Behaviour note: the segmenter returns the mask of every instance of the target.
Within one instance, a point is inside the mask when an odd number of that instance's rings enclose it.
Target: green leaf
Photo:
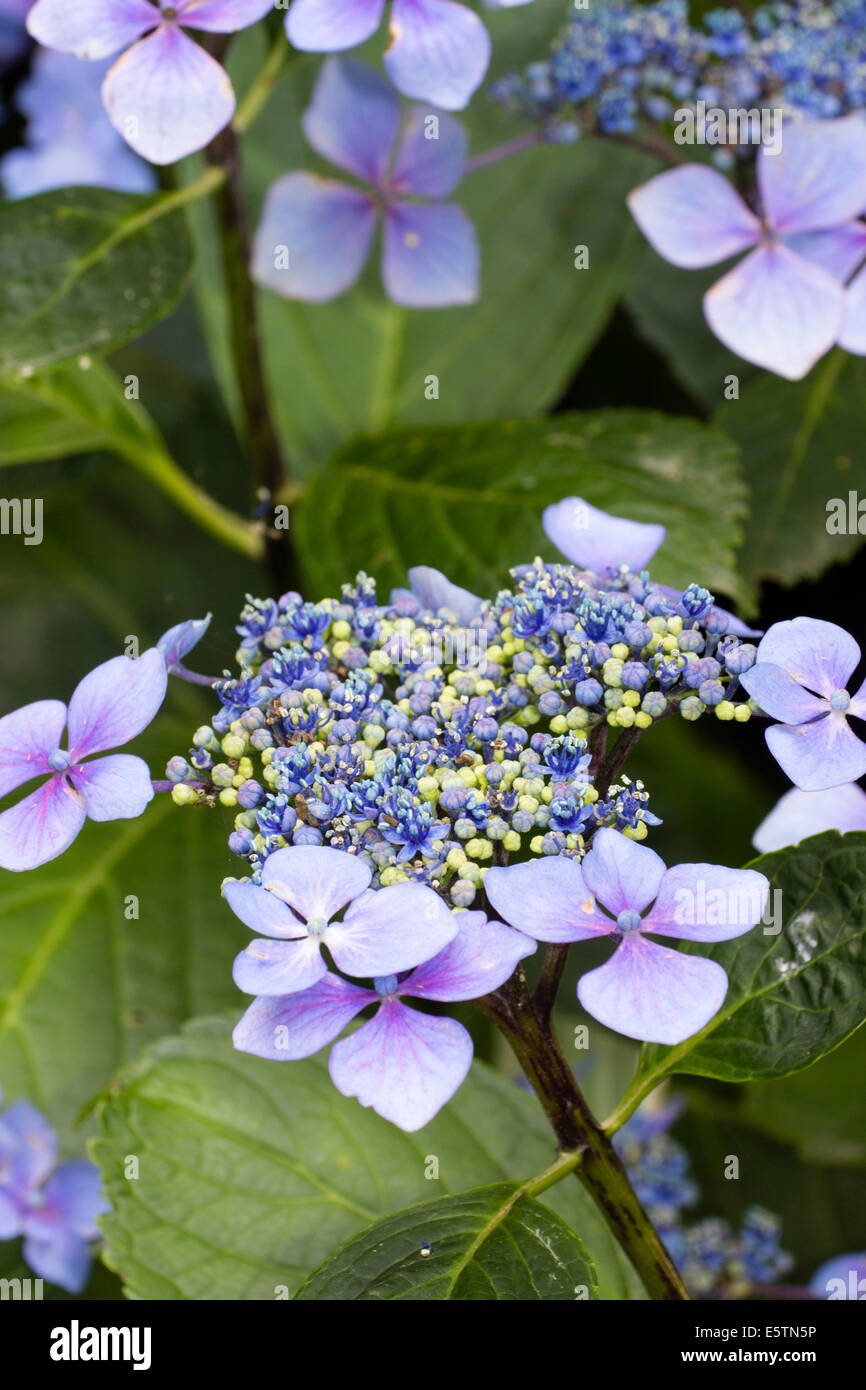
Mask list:
[[[653,577],[676,585],[697,581],[723,594],[736,595],[740,586],[734,560],[745,503],[736,447],[720,432],[693,422],[645,412],[610,412],[560,415],[548,421],[514,421],[435,430],[399,430],[378,441],[360,438],[339,452],[326,472],[310,481],[298,513],[296,537],[304,562],[316,588],[331,593],[361,568],[376,575],[384,586],[404,583],[409,565],[434,564],[463,586],[481,593],[495,593],[512,565],[558,554],[543,534],[541,518],[543,507],[573,493],[609,512],[644,521],[665,521],[668,536],[653,566]]]
[[[861,533],[855,504],[853,529],[848,525],[848,494],[852,491],[866,498],[866,465],[862,445],[866,421],[866,362],[836,350],[818,364],[804,381],[790,382],[768,375],[746,389],[739,400],[721,404],[714,419],[741,447],[753,501],[742,553],[743,573],[751,584],[768,579],[788,586],[820,576],[829,566],[850,560],[863,544],[866,522]],[[840,533],[832,514],[841,509],[844,529]],[[838,498],[841,508],[832,505]]]
[[[138,1298],[271,1299],[290,1296],[339,1244],[381,1217],[420,1201],[542,1171],[554,1157],[554,1140],[534,1099],[478,1062],[452,1102],[424,1130],[408,1135],[337,1092],[329,1079],[326,1054],[299,1063],[271,1063],[233,1050],[228,1032],[243,1007],[241,999],[228,1020],[200,1019],[180,1037],[164,1039],[118,1079],[101,1113],[101,1136],[94,1145],[113,1211],[104,1221],[110,1266],[122,1275],[129,1295]],[[643,1297],[641,1286],[592,1201],[575,1178],[569,1178],[545,1192],[543,1204],[580,1233],[594,1257],[602,1298]],[[138,1158],[138,1178],[125,1175],[125,1161],[131,1154]]]
[[[705,293],[724,273],[724,267],[714,266],[707,270],[686,270],[669,264],[648,245],[644,244],[624,296],[624,303],[641,337],[664,357],[674,378],[696,401],[709,410],[715,409],[725,400],[726,378],[736,376],[741,393],[745,385],[759,377],[759,370],[727,349],[712,333],[704,316],[702,303]]]
[[[767,935],[761,925],[740,937],[708,947],[686,943],[688,953],[708,956],[724,967],[730,980],[723,1008],[701,1031],[677,1046],[645,1045],[631,1095],[645,1095],[669,1073],[683,1072],[730,1082],[781,1077],[805,1068],[844,1041],[866,1018],[866,834],[854,833],[841,837],[835,830],[758,859],[750,866],[765,874],[781,899],[781,932]]]
[[[468,175],[453,197],[477,225],[482,255],[482,290],[478,304],[442,310],[407,311],[384,298],[377,247],[359,286],[332,303],[308,305],[264,291],[259,299],[267,373],[279,429],[296,472],[308,473],[354,435],[402,424],[447,423],[536,412],[554,404],[604,328],[630,271],[639,238],[624,201],[647,167],[644,157],[610,143],[586,139],[577,146],[539,146]],[[339,172],[316,158],[301,135],[300,120],[320,67],[319,59],[299,56],[271,99],[267,119],[258,122],[244,141],[244,160],[251,203],[257,209],[270,185],[289,170],[309,168],[333,179]],[[202,269],[195,285],[226,398],[234,397],[214,224],[209,207],[199,206],[191,211]],[[459,117],[468,127],[473,158],[525,134],[526,126],[506,116],[493,101],[477,100]],[[589,248],[589,269],[575,269],[575,246]],[[438,399],[429,399],[428,378],[438,377]],[[526,60],[518,51],[511,50],[509,67]],[[371,57],[377,63],[382,46],[377,39]]]
[[[192,249],[183,212],[171,209],[173,195],[137,195],[93,188],[72,188],[0,204],[0,375],[31,372],[40,367],[94,351],[104,353],[138,335],[174,309],[185,288],[192,269]]]
[[[522,1183],[501,1183],[412,1206],[372,1225],[337,1250],[301,1288],[295,1298],[308,1301],[401,1300],[573,1301],[597,1296],[595,1273],[590,1259],[578,1236],[559,1217],[523,1192]]]
[[[224,844],[231,824],[225,814],[181,810],[162,796],[138,820],[100,825],[88,822],[74,846],[59,859],[27,875],[0,872],[0,1072],[7,1101],[26,1097],[43,1110],[62,1134],[65,1148],[80,1149],[82,1138],[74,1129],[81,1110],[106,1086],[117,1067],[135,1057],[141,1045],[172,1029],[198,1011],[226,1007],[238,997],[230,976],[233,957],[244,944],[244,933],[220,896],[220,882],[236,863]],[[189,744],[189,732],[161,724],[150,742],[166,757]],[[138,918],[129,916],[131,895],[137,899]]]

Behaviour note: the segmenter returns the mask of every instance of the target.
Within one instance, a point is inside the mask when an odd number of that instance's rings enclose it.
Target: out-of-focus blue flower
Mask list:
[[[35,54],[31,74],[17,90],[16,103],[28,122],[24,145],[7,153],[0,162],[0,179],[7,197],[18,199],[60,187],[95,186],[130,192],[149,192],[157,186],[152,170],[131,151],[111,125],[100,99],[100,84],[106,65],[84,63],[74,57],[41,49]]]
[[[21,1100],[0,1113],[0,1240],[24,1236],[24,1258],[39,1277],[74,1294],[85,1287],[92,1264],[88,1244],[99,1236],[95,1218],[110,1209],[101,1197],[99,1170],[87,1160],[73,1160],[57,1165],[58,1149],[57,1136],[42,1114],[27,1102]]]

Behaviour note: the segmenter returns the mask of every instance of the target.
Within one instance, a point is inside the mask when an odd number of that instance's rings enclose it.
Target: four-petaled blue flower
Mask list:
[[[434,308],[472,303],[478,297],[479,251],[473,224],[457,204],[443,202],[459,185],[466,158],[466,133],[455,118],[413,107],[404,125],[399,101],[383,77],[351,59],[329,59],[324,65],[301,125],[315,152],[363,182],[364,189],[306,172],[292,172],[277,180],[267,195],[253,253],[253,275],[259,284],[289,298],[321,303],[341,295],[356,282],[368,258],[380,212],[384,220],[382,270],[386,292],[392,301],[411,308]]]

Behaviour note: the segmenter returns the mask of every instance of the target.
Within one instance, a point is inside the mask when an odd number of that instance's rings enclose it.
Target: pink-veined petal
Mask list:
[[[300,939],[307,935],[306,928],[285,902],[274,893],[254,884],[235,881],[224,884],[223,895],[234,913],[250,929],[279,939]]]
[[[640,573],[649,563],[665,539],[666,529],[662,524],[636,522],[608,514],[577,497],[569,497],[544,509],[542,520],[546,534],[568,560],[579,567],[600,574],[616,570],[623,564],[634,573]]]
[[[410,112],[389,181],[389,187],[394,193],[418,195],[436,199],[451,196],[461,181],[467,156],[468,138],[465,126],[455,118],[439,112],[433,114],[423,107],[415,106]]]
[[[311,101],[302,116],[302,129],[309,144],[321,157],[370,184],[381,185],[384,181],[401,122],[401,106],[398,98],[383,76],[353,59],[331,58],[324,63],[314,89]]]
[[[135,151],[153,164],[167,165],[205,147],[230,121],[235,111],[235,97],[230,79],[219,63],[175,25],[165,25],[124,53],[108,72],[102,87],[103,100],[112,124]]]
[[[866,257],[866,222],[855,220],[830,229],[785,235],[783,241],[788,248],[806,259],[824,267],[843,284],[862,263]]]
[[[51,773],[48,758],[59,746],[67,718],[66,706],[60,701],[47,700],[36,702],[14,711],[0,719],[0,797],[38,776]]]
[[[796,681],[825,698],[839,690],[845,689],[861,658],[860,646],[849,633],[837,624],[807,617],[799,617],[772,624],[758,646],[756,665],[767,662],[782,668]]]
[[[800,380],[836,341],[843,324],[844,290],[828,270],[796,255],[781,243],[765,242],[713,286],[704,297],[704,312],[709,326],[722,343],[743,358],[790,380]]]
[[[176,6],[178,21],[181,25],[204,31],[218,33],[235,33],[258,21],[274,9],[274,0],[178,0]]]
[[[295,48],[306,51],[319,52],[339,51],[355,47],[370,38],[379,28],[386,0],[292,0],[286,19],[286,29],[289,40]]]
[[[590,939],[614,931],[615,923],[600,912],[577,861],[565,856],[550,856],[503,868],[491,867],[485,877],[485,893],[496,912],[514,927],[537,940],[564,943]]]
[[[593,838],[590,851],[581,864],[584,879],[590,891],[613,916],[628,910],[642,912],[656,897],[666,870],[663,860],[650,848],[632,840],[619,831],[602,827]]]
[[[167,685],[167,672],[161,653],[153,647],[136,659],[125,656],[113,658],[91,671],[77,686],[69,703],[68,720],[70,753],[74,762],[93,754],[122,746],[130,741],[149,725],[162,705]]]
[[[375,1017],[333,1047],[329,1064],[330,1075],[339,1092],[347,1096],[356,1096],[362,1105],[371,1107],[381,1116],[409,1133],[426,1125],[459,1088],[469,1071],[473,1053],[472,1039],[464,1027],[452,1019],[425,1015],[393,999],[384,999]]]
[[[317,920],[327,922],[348,903],[357,898],[368,888],[372,875],[369,865],[354,855],[326,846],[293,846],[275,852],[266,859],[262,872],[262,886],[291,907],[307,922]]]
[[[402,972],[430,959],[446,946],[458,933],[456,917],[433,889],[417,883],[400,883],[364,893],[351,904],[342,921],[331,923],[324,934],[324,941],[340,970],[354,978],[370,978]]]
[[[855,781],[866,773],[866,746],[852,731],[844,714],[835,712],[815,722],[797,726],[777,724],[767,730],[765,736],[768,747],[786,774],[797,787],[807,791],[825,790]]]
[[[510,978],[519,961],[536,952],[536,942],[528,936],[500,922],[487,920],[483,912],[464,912],[459,914],[459,930],[453,941],[431,960],[413,970],[410,976],[398,986],[398,995],[443,1001],[468,1000],[478,998],[497,988]]]
[[[647,240],[664,259],[682,268],[699,268],[712,265],[757,244],[761,234],[761,224],[728,180],[719,172],[702,165],[690,165],[661,173],[634,190],[627,198],[629,209]]]
[[[293,940],[255,939],[234,959],[233,980],[241,991],[259,996],[288,995],[307,989],[328,973],[318,940],[314,936]]]
[[[0,815],[0,867],[12,871],[24,871],[36,868],[62,854],[76,838],[86,819],[84,800],[61,776],[53,776],[45,784]]]
[[[744,673],[741,682],[751,697],[756,700],[762,711],[773,718],[789,724],[804,723],[828,713],[827,702],[808,691],[795,677],[781,667],[768,661],[761,661]]]
[[[373,991],[360,988],[329,973],[320,981],[300,993],[279,997],[260,997],[255,999],[234,1029],[233,1042],[236,1049],[271,1060],[298,1060],[312,1055],[332,1041],[355,1016],[379,997]]]
[[[385,55],[385,66],[389,77],[400,92],[414,99],[428,101],[445,110],[463,109],[483,79],[490,61],[491,42],[484,24],[474,12],[453,0],[393,0],[389,24],[391,40]]]
[[[863,212],[866,207],[866,122],[857,114],[838,119],[784,123],[781,151],[773,153],[763,145],[757,154],[757,177],[763,210],[770,225],[779,232],[805,232],[836,227]]]
[[[382,272],[386,293],[393,302],[411,308],[444,308],[473,303],[479,296],[480,266],[480,251],[474,226],[464,211],[455,204],[421,204],[400,202],[392,205],[386,211],[382,260]]]
[[[116,754],[71,767],[67,775],[84,800],[87,817],[95,821],[101,822],[140,816],[155,795],[149,769],[142,759],[132,755]]]
[[[654,904],[642,923],[641,931],[670,937],[707,942],[726,940],[744,934],[761,921],[769,894],[769,881],[758,871],[701,863],[675,865],[666,871]]]
[[[161,22],[160,11],[148,0],[38,0],[27,15],[27,28],[32,37],[44,47],[72,54],[82,59],[96,60],[104,58],[125,48]]]
[[[60,1216],[67,1226],[82,1240],[93,1240],[100,1234],[95,1217],[110,1210],[101,1193],[101,1177],[99,1169],[87,1160],[71,1160],[60,1165],[48,1179],[42,1193],[46,1207],[56,1216]]]
[[[369,197],[357,189],[304,172],[295,172],[278,179],[268,192],[254,242],[251,270],[256,283],[283,296],[310,302],[326,302],[340,296],[356,282],[369,255],[378,215]]]
[[[843,833],[853,830],[866,830],[866,794],[856,783],[827,790],[806,792],[795,787],[784,794],[757,828],[753,837],[753,845],[762,854],[781,849],[827,830],[835,829]]]
[[[637,932],[625,937],[608,962],[582,976],[578,985],[578,998],[588,1013],[609,1028],[634,1039],[671,1045],[684,1041],[706,1025],[724,1002],[728,984],[726,972],[717,962],[649,942]]]

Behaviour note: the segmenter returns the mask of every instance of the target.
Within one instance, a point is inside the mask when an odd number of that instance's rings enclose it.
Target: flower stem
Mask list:
[[[607,1136],[591,1112],[562,1053],[549,1021],[540,1015],[528,993],[522,967],[502,990],[477,1002],[479,1008],[495,1021],[511,1046],[544,1109],[562,1151],[580,1153],[580,1163],[574,1171],[602,1211],[612,1231],[654,1299],[668,1301],[688,1299],[688,1293],[660,1237],[640,1203],[620,1159]]]
[[[512,156],[543,142],[543,132],[539,129],[535,129],[501,145],[495,147],[467,161],[463,169],[464,177]]]

